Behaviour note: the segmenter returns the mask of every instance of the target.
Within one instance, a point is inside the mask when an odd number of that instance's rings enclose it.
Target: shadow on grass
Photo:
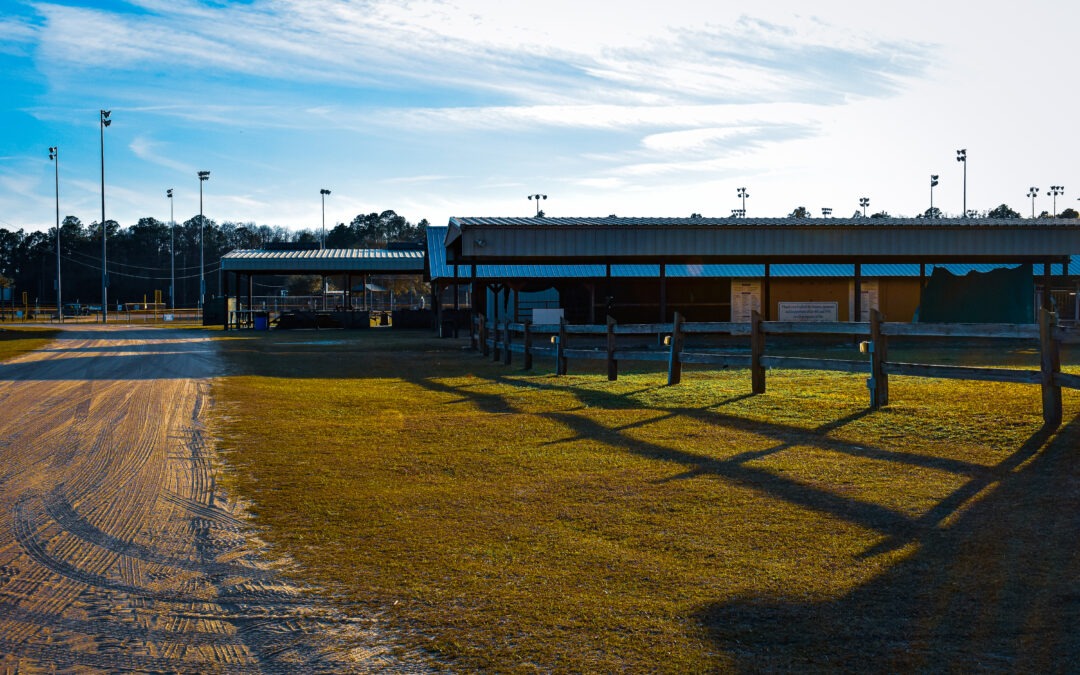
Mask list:
[[[716,410],[746,396],[737,396],[699,408],[665,408],[659,416],[613,428],[572,410],[538,413],[571,429],[573,436],[552,443],[592,438],[628,453],[687,467],[665,481],[713,476],[884,534],[882,541],[861,554],[866,559],[915,544],[915,554],[837,601],[817,603],[767,595],[701,607],[694,617],[721,650],[735,658],[739,670],[862,670],[1063,671],[1080,661],[1080,554],[1076,544],[1080,523],[1080,417],[1056,431],[1042,427],[995,466],[852,444],[827,435],[872,413],[861,410],[811,429],[743,418]],[[968,480],[921,516],[914,517],[874,503],[851,499],[745,463],[798,445],[815,447],[854,456],[957,473]],[[690,417],[716,428],[743,431],[774,439],[774,446],[720,459],[626,436],[626,430],[681,416]],[[513,406],[505,397],[423,379],[417,382],[434,391],[456,394],[488,412],[513,412]],[[590,408],[625,408],[629,396],[534,380],[529,386],[569,392]],[[522,382],[496,375],[490,381],[520,387]]]
[[[762,671],[804,668],[841,671],[952,671],[1067,672],[1080,661],[1080,571],[1077,537],[1080,530],[1080,425],[1075,418],[1055,436],[1043,428],[999,466],[1001,483],[948,526],[923,530],[913,556],[834,602],[797,602],[774,597],[754,597],[702,607],[697,617],[720,649],[735,657],[739,670]],[[946,499],[925,518],[936,523],[961,500],[990,485],[986,480],[974,480],[953,499]]]

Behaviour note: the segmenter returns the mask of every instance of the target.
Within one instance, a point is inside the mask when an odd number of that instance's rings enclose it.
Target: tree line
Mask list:
[[[192,307],[198,303],[200,271],[200,229],[202,234],[207,299],[217,294],[221,256],[232,250],[291,245],[319,247],[322,231],[310,229],[292,230],[281,227],[226,221],[219,223],[205,217],[196,216],[170,228],[169,224],[147,216],[126,229],[113,220],[105,220],[109,304],[142,302],[144,297],[152,300],[158,290],[167,303],[174,262],[176,307]],[[0,228],[0,287],[13,289],[12,298],[21,303],[21,292],[26,292],[30,304],[53,305],[57,297],[55,288],[57,257],[55,230],[26,232]],[[63,303],[100,304],[102,282],[102,229],[98,221],[87,225],[75,216],[66,216],[60,226],[60,266]],[[359,214],[348,223],[341,223],[326,232],[326,248],[385,248],[389,242],[425,242],[427,219],[415,224],[389,209],[380,213]],[[276,288],[294,287],[296,291],[314,288],[309,280],[269,278],[262,282]]]

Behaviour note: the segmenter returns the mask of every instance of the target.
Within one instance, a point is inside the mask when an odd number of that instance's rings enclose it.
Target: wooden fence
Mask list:
[[[1039,324],[947,324],[887,323],[876,309],[868,322],[833,322],[823,323],[764,321],[755,311],[749,323],[721,322],[689,323],[678,312],[670,324],[618,324],[609,317],[605,325],[542,324],[499,322],[492,331],[482,315],[477,317],[472,335],[475,347],[509,366],[515,353],[523,355],[523,368],[531,370],[535,355],[554,357],[556,375],[566,375],[571,359],[606,360],[608,380],[617,380],[619,360],[668,362],[667,384],[679,384],[683,363],[750,369],[752,393],[758,394],[766,391],[766,368],[783,368],[867,373],[871,409],[889,404],[889,375],[1036,384],[1042,388],[1043,416],[1046,424],[1056,428],[1062,421],[1062,387],[1080,389],[1080,376],[1060,372],[1060,344],[1080,342],[1080,333],[1059,327],[1056,314],[1042,309]],[[1039,343],[1040,370],[905,363],[888,360],[888,337],[978,338],[983,339],[1029,339]],[[867,338],[859,347],[870,355],[868,360],[854,360],[766,355],[767,336],[831,335]],[[744,336],[749,339],[750,354],[737,354],[687,350],[684,343],[688,335]],[[617,336],[657,336],[667,349],[641,350],[619,349]],[[571,335],[604,338],[603,347],[586,349],[570,347]]]

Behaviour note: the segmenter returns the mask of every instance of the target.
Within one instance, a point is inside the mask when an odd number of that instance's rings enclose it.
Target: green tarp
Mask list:
[[[1034,297],[1035,287],[1031,263],[1012,268],[1005,268],[984,272],[971,272],[960,277],[941,267],[935,267],[922,294],[922,302],[916,315],[916,321],[928,323],[1009,323],[1018,324],[1034,322]]]

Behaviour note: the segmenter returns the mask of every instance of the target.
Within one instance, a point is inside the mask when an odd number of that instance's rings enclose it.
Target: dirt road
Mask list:
[[[201,672],[348,672],[410,670],[393,659],[373,620],[347,618],[323,606],[315,595],[287,582],[288,563],[268,561],[237,503],[226,502],[213,477],[214,454],[199,420],[207,406],[210,378],[222,374],[212,341],[199,331],[81,326],[67,330],[48,348],[0,365],[0,671],[74,670]]]

